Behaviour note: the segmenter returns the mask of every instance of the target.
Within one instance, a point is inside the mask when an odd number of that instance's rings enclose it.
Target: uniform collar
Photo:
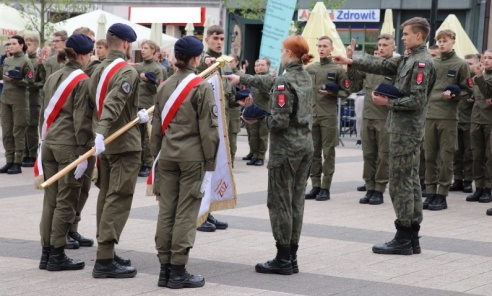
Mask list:
[[[21,57],[25,55],[23,51],[21,51],[16,53],[12,56],[17,57]]]
[[[126,56],[123,52],[115,50],[110,50],[108,54],[107,59],[114,60],[117,58],[121,58],[125,60],[126,60]]]
[[[206,53],[208,56],[212,57],[217,58],[223,55],[221,54],[223,53],[218,53],[213,51],[210,49],[208,49]]]
[[[145,64],[149,64],[153,63],[154,59],[152,57],[151,59],[145,60],[142,62]]]
[[[413,54],[413,55],[421,52],[425,50],[427,50],[426,44],[424,42],[423,44],[415,46],[416,47],[411,48],[411,54]]]
[[[82,65],[77,61],[73,60],[69,60],[65,65],[65,67],[67,67],[75,69],[81,69],[82,67]]]
[[[450,52],[445,52],[447,53],[441,52],[441,60],[446,60],[451,58],[456,55],[455,51],[453,50]]]
[[[302,68],[302,64],[299,60],[299,62],[293,62],[288,64],[285,69],[288,72],[297,70],[301,70]]]
[[[323,65],[332,63],[332,59],[330,58],[320,58],[320,64]]]
[[[28,55],[29,58],[36,58],[37,56],[36,52],[33,53]]]

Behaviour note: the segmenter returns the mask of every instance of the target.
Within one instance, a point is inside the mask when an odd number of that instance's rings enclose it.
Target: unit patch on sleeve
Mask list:
[[[127,94],[131,91],[131,85],[127,82],[126,81],[122,83],[121,88],[124,93]]]

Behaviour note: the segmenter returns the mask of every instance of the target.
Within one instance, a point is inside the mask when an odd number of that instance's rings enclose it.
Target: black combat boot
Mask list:
[[[49,258],[50,252],[51,251],[51,247],[42,247],[42,253],[39,265],[39,269],[46,269]]]
[[[400,225],[396,220],[395,222],[395,226],[397,230],[396,234],[394,239],[387,243],[374,245],[372,249],[374,253],[381,254],[411,255],[413,254],[412,245],[412,227],[404,227]]]
[[[257,158],[252,158],[245,164],[250,165],[255,165],[256,159]]]
[[[22,162],[21,165],[23,167],[34,167],[34,166],[36,159],[31,157],[25,157]]]
[[[115,252],[114,254],[114,259],[113,257],[114,261],[115,261],[119,264],[123,266],[131,266],[131,261],[130,259],[118,256]]]
[[[253,157],[253,153],[249,153],[248,155],[242,158],[242,160],[251,160]]]
[[[481,203],[487,203],[492,202],[491,188],[484,188],[482,196],[480,196],[479,201]]]
[[[374,191],[374,193],[370,199],[369,202],[370,205],[378,205],[383,203],[384,201],[383,193],[378,191]]]
[[[463,180],[454,180],[454,181],[450,187],[449,186],[449,191],[462,191],[463,189]]]
[[[365,184],[361,186],[359,186],[357,187],[357,191],[362,191],[360,192],[365,191],[367,190],[367,189]]]
[[[463,190],[461,190],[465,193],[472,193],[473,191],[472,185],[472,181],[470,181],[464,180],[463,185]]]
[[[49,258],[46,268],[49,271],[73,270],[77,270],[84,269],[85,265],[84,261],[77,259],[72,259],[67,257],[64,251],[64,247],[55,248],[51,247]]]
[[[365,195],[365,196],[360,199],[359,202],[359,203],[364,204],[368,204],[370,199],[373,195],[374,194],[374,190],[368,190]]]
[[[93,268],[92,275],[95,278],[130,278],[134,277],[137,273],[137,271],[134,267],[130,266],[124,266],[120,264],[114,259],[97,259],[95,263]]]
[[[422,197],[427,197],[426,187],[425,183],[425,179],[420,179],[420,183],[421,189]]]
[[[419,254],[421,253],[421,249],[419,241],[419,235],[420,225],[418,224],[412,224],[412,238],[411,236],[413,254]]]
[[[256,272],[261,273],[277,274],[286,275],[292,275],[293,271],[292,264],[290,258],[290,245],[280,245],[277,243],[276,245],[277,249],[277,253],[276,257],[272,260],[268,261],[264,263],[260,263],[256,264],[255,268]]]
[[[299,273],[299,270],[297,258],[297,251],[299,246],[296,244],[291,244],[290,247],[290,256],[292,267],[293,273]]]
[[[197,229],[197,231],[206,232],[213,232],[217,229],[215,225],[207,221],[204,221]]]
[[[309,193],[305,194],[305,199],[315,199],[319,192],[320,192],[321,188],[319,187],[313,187],[310,191]]]
[[[429,204],[430,204],[434,201],[435,197],[435,194],[428,193],[426,198],[423,203],[423,209],[428,209]]]
[[[79,242],[74,239],[67,234],[67,246],[66,244],[65,249],[79,249],[80,245]]]
[[[13,163],[8,163],[1,168],[0,169],[0,173],[7,173],[10,168],[15,164]]]
[[[209,214],[207,218],[207,221],[212,224],[215,225],[216,229],[221,229],[223,230],[228,228],[228,223],[226,222],[220,221],[215,218],[215,217],[210,214]]]
[[[79,246],[89,247],[93,246],[94,242],[92,239],[84,237],[80,233],[76,232],[70,232],[69,231],[68,236],[79,243]]]
[[[447,209],[447,207],[446,196],[438,194],[435,194],[435,198],[432,203],[428,205],[428,209],[432,211],[437,211],[445,209]]]
[[[146,166],[142,166],[138,174],[139,177],[148,177],[150,173],[151,169],[151,167]]]
[[[317,196],[315,200],[318,201],[325,201],[330,199],[330,193],[329,189],[325,189],[321,188],[321,189]]]
[[[21,166],[21,164],[19,163],[15,163],[7,170],[7,174],[18,174],[22,173]]]
[[[173,289],[190,288],[196,288],[205,286],[205,281],[204,277],[200,275],[194,276],[187,272],[184,265],[175,265],[171,264],[170,271],[169,279],[166,287]]]
[[[167,263],[168,264],[161,264],[160,272],[158,282],[158,286],[161,287],[167,287],[170,275],[170,270],[171,264]]]
[[[487,208],[486,215],[492,216],[492,208],[489,208],[488,210]]]
[[[480,197],[482,196],[484,192],[484,188],[476,188],[476,190],[473,194],[469,195],[466,197],[466,201],[470,202],[474,202],[479,201]]]

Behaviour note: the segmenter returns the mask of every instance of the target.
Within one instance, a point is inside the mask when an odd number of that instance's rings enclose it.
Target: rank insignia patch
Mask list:
[[[471,88],[473,86],[473,82],[472,78],[468,78],[468,84]]]
[[[285,105],[285,94],[283,93],[279,93],[277,97],[278,103],[279,106],[282,107]]]
[[[416,83],[420,85],[423,81],[424,80],[424,76],[423,72],[418,72],[416,78]]]
[[[122,83],[121,88],[124,93],[127,94],[131,91],[131,85],[127,82],[126,81]]]
[[[34,77],[34,71],[33,70],[29,70],[28,74],[27,75],[28,78],[31,79]]]
[[[344,84],[345,88],[349,88],[350,84],[350,83],[349,79],[345,79],[344,82]]]

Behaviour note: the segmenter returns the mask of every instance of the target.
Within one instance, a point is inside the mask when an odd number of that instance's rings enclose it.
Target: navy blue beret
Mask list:
[[[145,77],[153,83],[156,84],[158,84],[157,79],[154,73],[149,71],[150,72],[145,72]]]
[[[401,97],[400,91],[394,85],[386,83],[380,83],[374,90],[374,92],[380,95],[385,96],[391,99],[395,99]]]
[[[109,27],[108,32],[109,33],[116,36],[121,39],[129,42],[133,42],[137,40],[137,36],[134,30],[129,26],[125,24],[120,23],[116,23]]]
[[[339,89],[339,85],[333,82],[329,82],[321,86],[321,90],[333,92],[331,93],[338,93]]]
[[[268,115],[270,115],[271,114],[261,108],[255,104],[252,104],[254,105],[249,106],[244,109],[242,114],[243,118],[248,119],[260,119]]]
[[[451,94],[456,96],[460,94],[461,93],[461,89],[458,85],[454,84],[451,84],[449,85],[445,88],[443,92],[448,90],[452,93]]]
[[[236,92],[235,99],[236,101],[240,100],[244,100],[245,99],[251,95],[251,90],[247,88]]]
[[[81,54],[87,54],[93,51],[94,47],[94,42],[87,36],[83,34],[74,34],[76,35],[72,35],[67,39],[65,47],[70,48],[72,48],[76,53]]]
[[[6,76],[7,76],[14,79],[23,79],[23,75],[20,67],[15,67],[15,69],[7,71]]]
[[[195,57],[201,55],[203,52],[203,48],[204,48],[201,40],[193,36],[186,36],[181,38],[175,43],[174,48],[175,53],[177,53],[190,57]]]

